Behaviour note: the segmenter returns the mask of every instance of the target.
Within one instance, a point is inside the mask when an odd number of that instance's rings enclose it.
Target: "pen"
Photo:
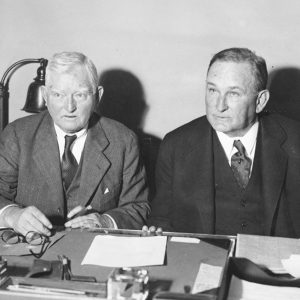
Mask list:
[[[85,215],[88,211],[92,209],[92,207],[93,206],[89,205],[85,207],[84,207],[77,213],[70,218],[67,218],[70,220],[76,217],[79,217]]]

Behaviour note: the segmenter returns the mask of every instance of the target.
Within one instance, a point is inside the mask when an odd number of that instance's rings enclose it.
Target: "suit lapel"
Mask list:
[[[257,150],[256,155],[261,156],[262,180],[263,202],[264,206],[265,226],[265,234],[272,234],[272,230],[273,222],[283,186],[284,182],[287,165],[287,156],[285,152],[282,148],[282,146],[286,138],[286,135],[282,128],[273,120],[262,118],[260,122],[261,125],[257,143]]]
[[[33,155],[33,159],[36,163],[37,168],[39,168],[40,172],[44,175],[50,188],[53,192],[53,196],[50,201],[57,203],[58,199],[63,200],[63,190],[61,178],[61,172],[60,165],[59,152],[56,135],[53,124],[53,122],[49,114],[46,114],[40,128],[37,132],[34,146]]]
[[[81,203],[82,205],[86,205],[92,197],[96,189],[100,183],[103,177],[111,164],[110,162],[103,153],[104,149],[110,144],[99,122],[89,127],[87,138],[84,149],[83,156],[83,161],[81,177],[80,189],[78,195],[78,203]]]
[[[212,136],[213,132],[211,127],[206,119],[200,119],[199,125],[193,142],[195,145],[191,151],[187,155],[186,160],[190,176],[191,187],[196,186],[196,197],[197,203],[195,203],[200,215],[200,220],[191,220],[191,222],[201,223],[199,227],[203,229],[203,232],[214,233],[215,229],[215,216],[214,193],[214,180],[213,157],[213,145]]]

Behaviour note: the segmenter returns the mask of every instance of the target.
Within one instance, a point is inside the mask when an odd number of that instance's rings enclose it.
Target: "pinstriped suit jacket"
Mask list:
[[[148,197],[148,189],[146,183],[145,171],[139,157],[139,149],[135,135],[127,128],[118,122],[94,114],[90,119],[87,138],[85,143],[80,186],[76,201],[83,205],[91,204],[94,209],[101,213],[106,213],[113,217],[119,228],[140,229],[145,222],[149,212]],[[2,133],[0,139],[0,208],[14,202],[23,206],[33,205],[40,209],[49,219],[55,222],[64,218],[64,199],[58,145],[52,119],[47,111],[38,114],[19,119],[8,125]]]

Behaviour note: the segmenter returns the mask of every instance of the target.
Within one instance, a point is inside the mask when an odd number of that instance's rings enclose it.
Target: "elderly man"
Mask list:
[[[49,62],[46,72],[46,85],[42,91],[48,110],[44,112],[17,120],[8,125],[1,135],[0,148],[0,226],[10,227],[25,236],[31,230],[48,236],[54,224],[65,224],[66,227],[96,227],[137,229],[143,225],[149,212],[148,197],[144,168],[140,161],[138,145],[135,135],[127,128],[119,123],[95,114],[94,109],[103,92],[102,87],[98,86],[97,70],[91,60],[81,53],[73,52],[65,52],[54,55]]]
[[[206,83],[206,116],[196,119],[166,135],[162,143],[158,159],[156,174],[157,193],[152,206],[153,212],[148,224],[162,227],[163,230],[189,232],[224,234],[234,235],[238,233],[295,237],[300,237],[300,124],[278,115],[270,115],[262,113],[270,95],[266,88],[268,75],[265,60],[248,49],[240,48],[230,48],[217,53],[212,59],[209,65]]]

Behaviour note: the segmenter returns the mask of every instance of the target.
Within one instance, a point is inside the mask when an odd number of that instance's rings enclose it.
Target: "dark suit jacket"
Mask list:
[[[213,157],[212,142],[213,130],[205,116],[186,124],[166,135],[161,145],[156,168],[156,183],[157,193],[152,205],[152,213],[148,225],[162,226],[164,230],[188,232],[214,233],[215,223]],[[300,123],[288,119],[277,115],[266,115],[259,118],[260,125],[255,155],[260,155],[262,178],[261,184],[265,226],[264,235],[295,236],[300,238]]]
[[[119,228],[129,228],[140,229],[144,223],[149,212],[148,197],[148,189],[146,185],[145,171],[139,157],[139,150],[135,135],[127,128],[121,124],[110,119],[93,115],[89,123],[88,133],[84,149],[80,187],[77,196],[77,202],[83,205],[91,204],[94,209],[101,213],[107,213],[115,220]],[[8,125],[2,133],[0,140],[0,208],[14,202],[23,206],[33,205],[40,209],[46,216],[53,220],[63,218],[64,206],[64,195],[62,183],[58,144],[52,119],[47,111],[42,113],[17,120]]]

